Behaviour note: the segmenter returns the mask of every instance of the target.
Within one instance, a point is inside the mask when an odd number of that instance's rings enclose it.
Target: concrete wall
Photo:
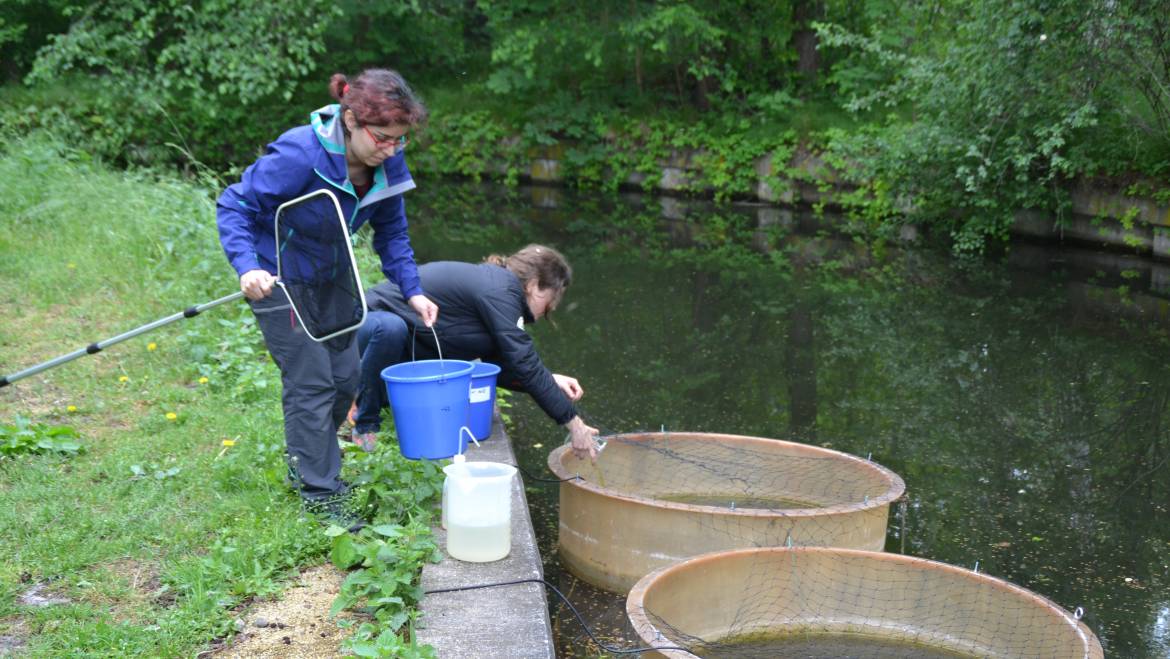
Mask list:
[[[1129,196],[1117,191],[1103,190],[1081,185],[1071,191],[1071,215],[1060,221],[1048,214],[1025,210],[1017,211],[1014,233],[1055,241],[1110,247],[1120,247],[1138,253],[1170,259],[1170,205],[1160,205],[1151,199]],[[757,160],[754,167],[757,177],[753,201],[781,206],[822,204],[836,208],[836,197],[855,188],[841,181],[824,161],[812,154],[798,152],[782,171],[801,171],[802,176],[777,180],[774,175],[777,169],[770,155]],[[666,195],[712,195],[711,188],[694,190],[689,186],[700,177],[691,152],[675,152],[662,163],[656,190]],[[525,180],[539,184],[562,184],[563,178],[561,163],[565,147],[557,145],[531,151],[532,159]],[[635,171],[625,179],[623,186],[641,188],[647,176]]]

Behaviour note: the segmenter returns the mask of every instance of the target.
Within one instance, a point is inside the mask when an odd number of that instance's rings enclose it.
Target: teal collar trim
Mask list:
[[[345,141],[339,104],[330,104],[312,112],[311,121],[314,133],[325,150],[331,154],[345,155]]]

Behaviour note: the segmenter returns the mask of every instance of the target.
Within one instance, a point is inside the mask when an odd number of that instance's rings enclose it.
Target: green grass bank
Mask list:
[[[426,656],[426,649],[408,649],[421,563],[436,556],[428,525],[441,474],[434,463],[406,463],[389,440],[373,455],[346,453],[345,476],[359,488],[373,523],[358,536],[325,527],[302,510],[298,497],[285,485],[279,379],[243,302],[216,309],[0,389],[0,571],[0,634],[11,648],[31,656],[192,656],[235,631],[234,621],[255,600],[277,595],[302,568],[328,561],[352,570],[334,609],[351,608],[366,614],[347,646],[362,656]],[[181,181],[145,172],[107,170],[43,134],[5,144],[0,156],[0,369],[5,375],[237,289],[235,280],[218,249],[214,225],[214,181]],[[59,601],[46,607],[31,603],[38,597]]]

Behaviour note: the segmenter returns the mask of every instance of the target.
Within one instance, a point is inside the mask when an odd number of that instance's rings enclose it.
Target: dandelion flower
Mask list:
[[[168,412],[165,416],[169,420],[173,421],[177,419],[177,414],[172,412]]]
[[[68,412],[73,413],[71,412],[75,412],[79,409],[74,405],[68,405],[66,409]]]
[[[129,380],[128,376],[123,375],[119,377],[119,382],[125,383]]]
[[[230,447],[235,445],[235,440],[229,439],[223,439],[222,441],[222,445],[226,447]]]
[[[206,377],[200,377],[198,381],[199,384],[207,384],[210,380]]]
[[[74,269],[76,268],[76,264],[71,262],[67,264],[67,268],[70,269]]]
[[[147,346],[147,350],[150,351],[155,351],[157,348],[157,344],[153,342],[149,342]]]

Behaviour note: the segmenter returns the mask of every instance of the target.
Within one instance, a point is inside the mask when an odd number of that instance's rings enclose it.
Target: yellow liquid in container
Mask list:
[[[470,562],[488,562],[503,559],[510,553],[511,537],[510,521],[488,525],[470,526],[448,519],[447,551],[450,556],[459,560]]]

